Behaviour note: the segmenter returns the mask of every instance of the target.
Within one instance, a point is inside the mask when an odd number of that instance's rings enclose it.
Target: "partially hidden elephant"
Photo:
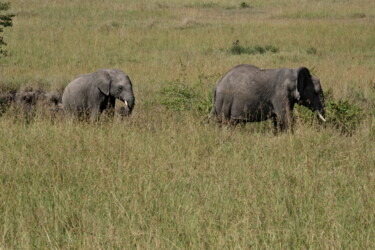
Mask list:
[[[116,98],[124,102],[124,106],[122,113],[129,116],[131,114],[135,104],[135,99],[132,87],[132,83],[128,75],[118,69],[101,69],[95,72],[79,76],[67,85],[62,96],[62,103],[65,110],[70,114],[80,117],[87,117],[89,116],[92,121],[98,120],[100,115],[104,110],[108,110],[109,114],[113,115],[115,106]]]
[[[30,121],[36,114],[36,108],[42,109],[44,113],[48,108],[52,115],[53,114],[60,110],[59,109],[61,104],[61,94],[54,92],[47,92],[41,89],[37,89],[29,87],[21,91],[17,91],[15,90],[0,94],[0,114],[5,113],[8,108],[12,105],[19,111],[24,114],[27,121]]]
[[[213,92],[213,103],[210,116],[215,116],[218,122],[228,122],[234,124],[241,122],[253,122],[266,120],[272,117],[274,125],[275,131],[285,131],[289,129],[293,118],[292,114],[293,108],[296,103],[307,107],[316,113],[321,120],[325,123],[325,107],[323,91],[321,87],[319,79],[311,75],[309,70],[305,67],[301,67],[294,69],[283,68],[277,69],[261,69],[255,66],[244,64],[236,66],[228,71],[218,82]]]

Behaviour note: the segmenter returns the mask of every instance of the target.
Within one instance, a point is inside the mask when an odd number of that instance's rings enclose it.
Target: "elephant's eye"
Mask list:
[[[118,91],[122,91],[123,87],[121,86],[119,86],[118,89]]]

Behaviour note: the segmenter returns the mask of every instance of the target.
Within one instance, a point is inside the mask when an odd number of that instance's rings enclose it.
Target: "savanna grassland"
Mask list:
[[[108,0],[11,0],[11,12],[15,14],[12,28],[5,28],[4,35],[9,56],[0,59],[0,86],[2,91],[21,90],[29,87],[59,91],[78,75],[102,68],[120,68],[133,80],[136,104],[132,117],[122,120],[117,114],[113,120],[103,119],[95,124],[67,120],[64,116],[50,117],[46,110],[38,109],[33,121],[26,121],[16,109],[11,108],[0,117],[0,249],[229,249],[267,248],[272,249],[375,249],[375,0],[342,1],[334,0],[321,1],[287,0],[280,1],[180,0],[136,0],[132,1]],[[222,126],[206,121],[210,106],[210,95],[215,82],[229,69],[239,63],[249,63],[264,68],[295,67],[306,66],[318,77],[327,96],[327,126],[321,126],[302,109],[297,109],[294,133],[274,135],[269,121],[236,127]],[[250,53],[231,53],[234,45],[249,49]]]

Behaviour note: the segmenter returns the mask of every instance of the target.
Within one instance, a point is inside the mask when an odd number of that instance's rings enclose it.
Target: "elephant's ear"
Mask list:
[[[297,90],[299,95],[301,94],[306,86],[308,79],[311,78],[311,75],[309,70],[305,67],[301,67],[297,69]]]
[[[312,76],[311,75],[312,83],[313,83],[315,92],[318,93],[322,92],[320,81],[320,79],[316,77]]]
[[[107,71],[97,71],[95,77],[96,84],[98,88],[104,95],[109,96],[110,92],[111,85],[112,81],[112,77],[110,75]]]

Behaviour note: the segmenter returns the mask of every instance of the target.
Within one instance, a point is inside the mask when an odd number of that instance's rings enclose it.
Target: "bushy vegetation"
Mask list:
[[[314,55],[317,54],[317,49],[313,47],[308,48],[306,51],[308,54]]]
[[[162,96],[161,98],[161,102],[167,109],[175,111],[189,111],[193,113],[197,112],[201,115],[206,114],[210,111],[212,104],[212,92],[209,92],[200,88],[193,88],[181,82],[177,81],[173,81],[169,83],[163,88],[161,92]]]
[[[244,2],[241,2],[240,4],[240,8],[250,8],[251,7],[248,3]]]
[[[327,122],[324,125],[332,128],[344,135],[351,135],[355,132],[365,119],[365,114],[361,108],[355,104],[346,99],[342,99],[336,100],[333,96],[333,91],[334,90],[330,89],[325,92],[325,106],[326,114],[325,114]],[[296,105],[296,111],[297,119],[300,119],[300,121],[311,126],[317,125],[320,126],[323,124],[317,124],[317,119],[316,114],[307,108],[302,106]]]
[[[13,14],[10,14],[6,12],[10,9],[10,4],[8,3],[4,3],[0,2],[0,35],[3,31],[3,28],[6,27],[12,26],[12,20],[14,16]],[[3,38],[3,36],[0,36],[0,57],[5,55],[8,53],[2,47],[6,44]]]
[[[279,49],[273,46],[269,45],[265,46],[265,47],[257,45],[256,45],[252,47],[245,47],[241,45],[240,44],[239,40],[236,40],[232,45],[229,50],[229,53],[236,55],[245,54],[263,54],[267,52],[276,53],[280,50]]]
[[[251,7],[242,6],[242,1],[219,0],[215,1],[177,0],[164,1],[112,0],[70,1],[29,0],[12,2],[12,12],[18,16],[12,29],[4,29],[9,55],[0,60],[0,89],[19,93],[31,86],[40,87],[45,91],[59,90],[78,75],[109,67],[120,68],[132,78],[137,104],[129,119],[102,119],[96,124],[49,117],[47,109],[36,107],[34,117],[29,123],[22,109],[10,107],[0,118],[0,249],[179,249],[374,249],[375,215],[375,150],[374,27],[375,8],[373,0],[347,1],[246,1]],[[320,124],[314,113],[296,106],[294,133],[273,134],[271,121],[233,127],[201,122],[210,112],[212,87],[227,70],[240,63],[247,63],[266,68],[306,66],[319,78],[326,96],[327,125]],[[229,48],[236,39],[240,54],[232,54]],[[265,45],[273,45],[277,51],[267,50]],[[242,53],[255,49],[255,53]]]
[[[189,112],[201,115],[208,114],[210,111],[212,104],[212,96],[213,86],[212,82],[215,75],[211,76],[207,76],[202,73],[200,74],[194,84],[191,85],[187,82],[186,67],[182,62],[180,62],[181,70],[180,77],[166,84],[161,91],[161,102],[167,109],[175,111],[189,111]]]
[[[346,100],[340,100],[336,102],[332,101],[328,102],[327,107],[327,118],[329,122],[332,126],[340,131],[345,134],[352,134],[360,124],[363,118],[363,112],[360,108]]]

